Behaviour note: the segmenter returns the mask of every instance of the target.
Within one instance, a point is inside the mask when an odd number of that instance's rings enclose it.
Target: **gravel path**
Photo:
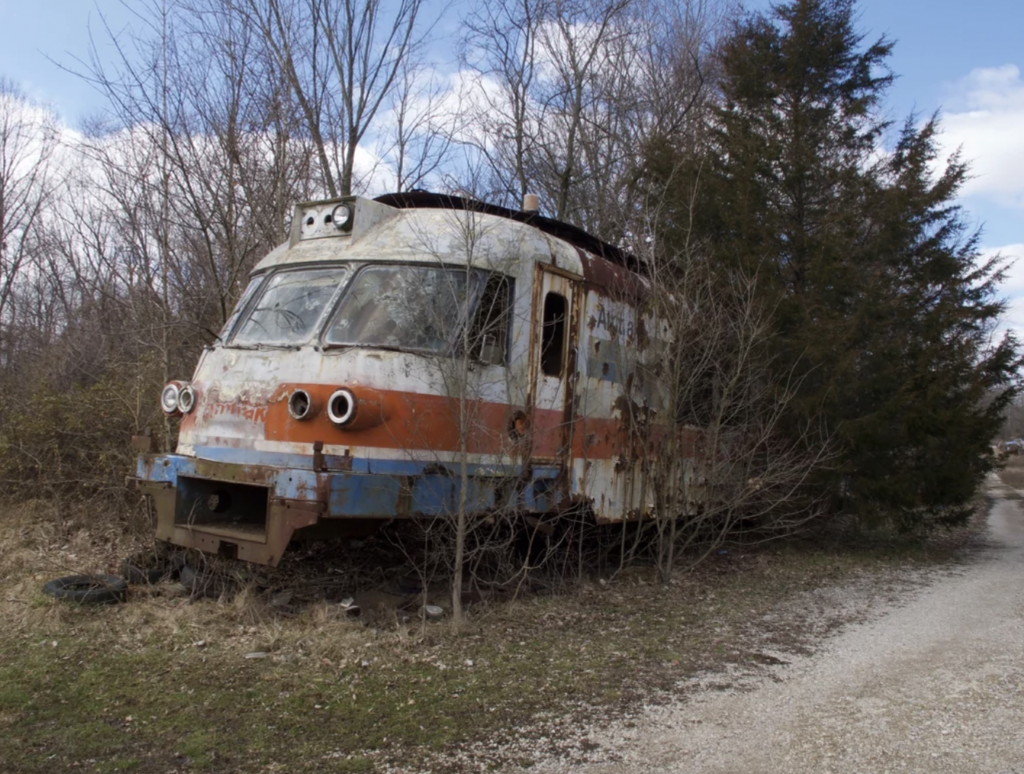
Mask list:
[[[812,656],[772,670],[752,690],[706,692],[675,706],[652,708],[626,724],[586,732],[601,748],[593,758],[603,761],[574,767],[552,762],[532,767],[531,772],[587,772],[591,774],[638,774],[642,772],[759,773],[896,772],[1024,774],[1024,509],[1017,493],[993,480],[989,489],[996,502],[989,515],[988,543],[959,574],[945,576],[869,622],[851,626]]]

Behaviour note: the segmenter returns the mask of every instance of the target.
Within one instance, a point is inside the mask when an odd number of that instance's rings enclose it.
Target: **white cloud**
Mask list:
[[[1024,79],[1018,65],[1007,64],[999,67],[979,68],[949,86],[946,110],[942,117],[942,133],[940,140],[945,155],[961,149],[964,159],[970,163],[971,178],[965,185],[961,195],[977,204],[985,203],[1010,210],[1012,223],[1021,216],[1016,214],[1024,208]],[[1008,263],[1006,277],[1000,288],[1000,295],[1007,300],[1008,305],[999,330],[1013,330],[1024,342],[1024,242],[983,248],[982,257],[986,259],[1001,255]]]
[[[1024,84],[1019,66],[1008,64],[1000,67],[975,69],[966,77],[951,85],[950,109],[942,118],[943,130],[942,143],[947,153],[962,147],[964,158],[970,162],[972,178],[965,186],[963,195],[981,197],[1000,205],[1024,208]]]
[[[1000,288],[1000,295],[1008,300],[1008,306],[1000,325],[1000,330],[1014,330],[1020,340],[1024,341],[1024,243],[982,249],[982,259],[987,260],[999,255],[1008,262],[1007,276]]]

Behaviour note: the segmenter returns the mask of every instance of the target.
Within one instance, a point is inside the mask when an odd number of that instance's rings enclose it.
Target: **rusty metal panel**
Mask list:
[[[579,249],[578,253],[587,290],[592,291],[609,298],[636,306],[642,303],[649,294],[649,280],[623,266]]]
[[[574,466],[574,493],[592,502],[595,514],[602,522],[650,516],[655,509],[653,480],[659,473],[661,457],[660,449],[671,422],[665,395],[654,368],[662,352],[662,340],[648,336],[647,331],[662,333],[655,320],[640,313],[638,307],[622,294],[611,294],[589,281],[585,301],[580,348],[587,356],[580,373],[578,430],[574,443],[574,453],[579,461]]]

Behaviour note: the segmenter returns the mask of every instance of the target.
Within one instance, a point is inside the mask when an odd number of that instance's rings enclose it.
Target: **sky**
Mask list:
[[[949,153],[959,148],[971,165],[972,176],[960,199],[972,223],[982,228],[982,247],[986,254],[1018,259],[1002,289],[1011,303],[1005,325],[1024,333],[1024,73],[1024,0],[858,0],[859,27],[869,42],[884,34],[896,43],[889,65],[898,77],[889,93],[885,110],[898,125],[913,113],[924,118],[939,110],[943,129],[943,146]],[[136,20],[131,9],[139,0],[36,0],[0,0],[0,75],[15,80],[30,96],[51,106],[73,128],[101,107],[100,97],[87,83],[55,64],[74,69],[90,56],[90,36],[102,58],[109,49],[101,15],[115,32]],[[458,31],[458,14],[449,14],[435,29],[435,39],[452,38]],[[770,0],[747,0],[749,8],[767,9]]]

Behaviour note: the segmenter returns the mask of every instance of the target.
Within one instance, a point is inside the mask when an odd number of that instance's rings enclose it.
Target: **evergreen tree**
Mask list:
[[[934,116],[918,129],[913,118],[906,122],[892,153],[875,171],[875,190],[865,217],[873,253],[871,293],[863,302],[864,335],[856,384],[840,430],[847,444],[845,467],[860,502],[882,507],[907,527],[929,514],[955,520],[994,463],[990,445],[1016,392],[1020,354],[1012,334],[995,339],[997,321],[1005,307],[996,294],[1004,273],[1001,259],[982,261],[979,252],[979,233],[968,226],[955,199],[969,172],[958,154],[936,175],[938,123]]]
[[[820,421],[841,446],[840,460],[817,481],[832,496],[835,507],[893,518],[908,526],[930,516],[957,517],[993,462],[989,445],[1006,404],[1016,392],[1017,346],[1012,337],[990,343],[1003,306],[996,297],[1001,263],[981,261],[977,235],[968,229],[955,199],[968,171],[955,157],[935,176],[937,121],[918,126],[908,120],[891,154],[880,150],[889,126],[878,114],[892,76],[885,66],[893,45],[883,38],[867,46],[854,27],[852,0],[796,0],[740,19],[723,47],[721,101],[711,122],[706,162],[665,140],[649,154],[648,183],[666,182],[670,171],[677,185],[663,185],[667,227],[660,237],[669,246],[683,237],[706,244],[708,258],[724,268],[756,276],[763,300],[775,310],[777,381],[800,386],[791,421],[794,434],[812,420]]]

